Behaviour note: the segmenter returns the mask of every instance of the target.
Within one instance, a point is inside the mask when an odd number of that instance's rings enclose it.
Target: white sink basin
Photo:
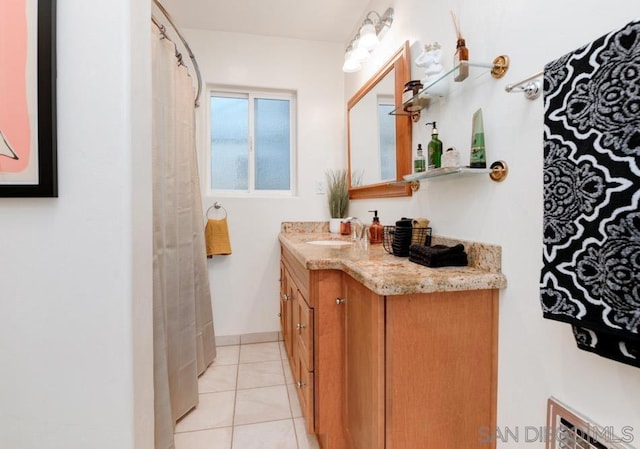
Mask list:
[[[309,241],[305,243],[316,245],[329,246],[342,246],[351,245],[352,243],[353,242],[342,240],[315,240],[313,241]]]

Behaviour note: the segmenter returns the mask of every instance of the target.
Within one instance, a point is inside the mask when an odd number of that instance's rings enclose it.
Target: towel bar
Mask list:
[[[540,71],[530,76],[519,82],[505,86],[505,91],[509,93],[517,88],[516,92],[524,92],[527,99],[533,100],[539,97],[542,92],[540,80],[536,79],[544,75],[544,71]],[[521,85],[526,84],[523,86]]]
[[[222,218],[226,218],[227,216],[227,211],[222,204],[222,203],[216,201],[213,205],[208,208],[206,214],[207,218],[209,218],[209,213],[211,210],[212,209],[217,209],[215,210],[222,209],[224,212],[224,217]]]

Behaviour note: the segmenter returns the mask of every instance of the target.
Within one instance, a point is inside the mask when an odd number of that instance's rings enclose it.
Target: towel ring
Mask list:
[[[224,212],[224,217],[221,218],[226,218],[227,216],[227,211],[220,202],[215,202],[213,205],[208,208],[206,214],[207,218],[209,218],[209,213],[211,210],[212,209],[217,209],[215,210],[222,209]]]

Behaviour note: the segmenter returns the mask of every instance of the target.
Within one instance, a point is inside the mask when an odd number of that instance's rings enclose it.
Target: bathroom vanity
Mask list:
[[[498,289],[506,287],[506,280],[500,271],[500,247],[463,241],[471,262],[468,267],[427,268],[386,253],[380,244],[365,247],[359,242],[332,245],[328,240],[342,240],[329,232],[326,223],[283,223],[281,235],[281,284],[280,315],[285,344],[308,432],[316,434],[323,449],[488,448],[493,446],[481,441],[481,428],[496,428]],[[434,244],[452,244],[460,242],[435,236]]]

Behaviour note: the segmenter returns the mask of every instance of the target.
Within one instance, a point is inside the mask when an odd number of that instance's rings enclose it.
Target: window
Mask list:
[[[394,96],[386,95],[378,95],[377,99],[378,105],[378,114],[379,144],[380,176],[380,180],[396,180],[396,141],[395,116],[389,114],[396,108]]]
[[[295,96],[290,93],[279,93],[212,91],[210,97],[210,190],[256,193],[293,193],[294,175],[294,155],[295,131],[294,127],[295,107]]]

